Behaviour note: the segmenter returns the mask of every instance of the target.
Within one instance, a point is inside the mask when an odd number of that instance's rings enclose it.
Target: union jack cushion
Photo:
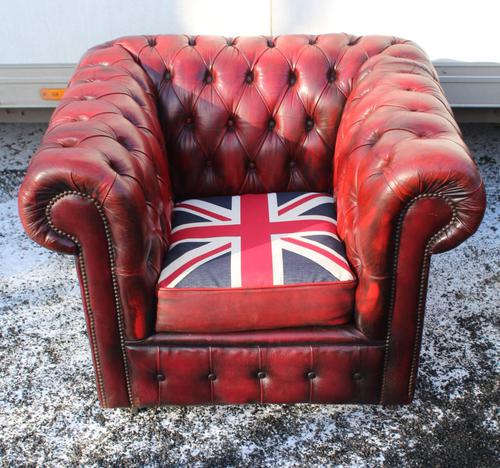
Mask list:
[[[228,311],[228,316],[244,315],[237,290],[259,290],[245,307],[254,308],[263,289],[270,288],[276,291],[280,288],[295,286],[304,289],[299,299],[306,301],[305,288],[323,283],[331,288],[340,284],[353,285],[356,280],[346,258],[344,247],[337,235],[335,204],[331,195],[322,193],[269,193],[237,196],[223,196],[188,200],[178,203],[174,208],[170,247],[159,280],[159,322],[163,321],[162,312],[171,305],[186,307],[188,316],[193,310],[192,300],[184,301],[185,297],[198,297],[205,315],[210,313],[207,309],[207,303],[219,308],[228,306],[214,303],[213,295],[209,303],[203,300],[203,295],[193,293],[197,290],[214,290],[223,295],[228,290],[232,290],[233,311]],[[283,291],[281,300],[287,305],[287,293]],[[187,314],[175,309],[170,314]],[[172,331],[172,320],[168,321]],[[256,313],[247,311],[250,316]],[[280,295],[275,292],[272,297]]]

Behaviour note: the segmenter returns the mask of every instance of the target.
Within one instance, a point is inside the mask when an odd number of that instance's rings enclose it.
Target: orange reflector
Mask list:
[[[45,100],[60,100],[63,96],[65,90],[64,88],[60,89],[56,88],[41,88],[40,93],[42,99]]]

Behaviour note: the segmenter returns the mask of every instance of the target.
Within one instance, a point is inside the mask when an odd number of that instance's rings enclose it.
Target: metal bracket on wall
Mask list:
[[[433,63],[438,72],[441,83],[445,91],[448,100],[453,107],[484,108],[500,108],[500,63],[474,63],[464,62],[438,61]]]

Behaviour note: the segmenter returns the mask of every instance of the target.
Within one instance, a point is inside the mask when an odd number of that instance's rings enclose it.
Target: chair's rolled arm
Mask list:
[[[371,335],[381,337],[385,334],[384,317],[387,318],[394,276],[394,270],[402,224],[409,206],[424,197],[435,198],[437,204],[446,204],[450,209],[436,209],[430,216],[444,217],[434,224],[439,227],[429,239],[415,232],[415,242],[430,242],[429,251],[434,253],[449,250],[470,236],[479,226],[485,207],[485,194],[482,180],[466,146],[439,84],[435,70],[420,48],[407,41],[398,41],[380,53],[367,58],[354,78],[339,128],[334,159],[334,184],[338,206],[338,229],[347,246],[348,258],[357,271],[359,282],[356,297],[357,324],[362,330]]]
[[[54,114],[38,151],[33,157],[19,193],[19,208],[22,221],[29,236],[45,247],[65,253],[77,253],[80,246],[84,252],[93,230],[83,236],[83,225],[91,220],[81,219],[81,212],[75,208],[74,214],[69,206],[65,207],[64,216],[71,218],[58,226],[56,217],[51,219],[53,208],[67,197],[66,204],[76,201],[74,194],[91,201],[101,216],[93,219],[102,219],[111,248],[109,260],[118,284],[125,314],[130,316],[127,333],[135,338],[145,333],[142,315],[147,312],[139,297],[154,296],[155,279],[159,273],[168,237],[171,200],[167,161],[161,128],[159,124],[153,87],[146,74],[126,49],[114,42],[90,50],[83,58],[70,82],[63,99]],[[66,233],[69,220],[74,234]],[[95,226],[96,237],[103,226]]]

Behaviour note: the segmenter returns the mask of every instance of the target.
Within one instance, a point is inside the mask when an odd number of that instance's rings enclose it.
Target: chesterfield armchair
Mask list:
[[[33,158],[19,193],[19,213],[28,236],[49,249],[75,256],[100,402],[105,407],[147,406],[173,404],[304,402],[405,404],[411,402],[415,388],[431,254],[447,251],[461,243],[478,228],[485,206],[484,186],[425,52],[411,42],[393,37],[328,34],[236,38],[172,35],[122,38],[91,49],[81,60]]]

